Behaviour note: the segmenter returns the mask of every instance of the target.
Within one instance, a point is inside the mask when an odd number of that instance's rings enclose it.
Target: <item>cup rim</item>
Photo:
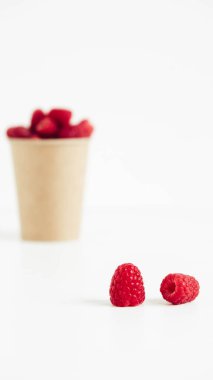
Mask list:
[[[57,138],[53,139],[53,138],[40,139],[20,138],[15,138],[7,137],[10,143],[15,144],[22,144],[41,145],[79,145],[83,143],[84,144],[88,143],[88,142],[91,138],[92,137],[78,138]]]

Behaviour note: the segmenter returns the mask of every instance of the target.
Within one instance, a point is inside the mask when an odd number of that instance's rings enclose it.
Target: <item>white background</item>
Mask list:
[[[0,0],[0,273],[0,379],[38,380],[49,379],[127,379],[134,377],[148,379],[213,379],[212,356],[213,334],[212,326],[213,181],[212,165],[213,159],[213,5],[211,0],[153,0],[147,1],[55,0]],[[91,144],[82,238],[80,242],[61,244],[34,244],[20,243],[14,182],[9,147],[4,135],[7,126],[28,123],[32,110],[38,107],[47,110],[55,105],[73,109],[75,120],[89,117],[97,129]],[[147,300],[141,307],[120,309],[111,307],[108,297],[109,282],[115,267],[124,262],[132,262],[140,267],[145,281]],[[201,294],[194,303],[177,307],[169,306],[160,299],[159,287],[162,279],[168,272],[181,272],[195,275],[201,283]]]

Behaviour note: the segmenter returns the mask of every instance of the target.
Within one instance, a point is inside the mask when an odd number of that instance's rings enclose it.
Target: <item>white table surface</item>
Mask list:
[[[49,244],[22,243],[18,238],[18,224],[14,214],[8,211],[2,212],[0,222],[0,379],[41,380],[91,379],[95,380],[124,379],[186,379],[213,380],[212,350],[213,346],[213,288],[212,284],[213,272],[213,210],[177,208],[149,207],[138,209],[110,209],[90,210],[85,214],[82,235],[80,242]],[[141,269],[146,289],[146,300],[143,305],[133,308],[117,308],[110,305],[108,293],[111,277],[116,267],[123,262],[133,262]],[[194,302],[180,306],[171,306],[162,299],[159,290],[160,283],[164,276],[172,272],[180,272],[194,275],[199,280],[201,287],[200,295]]]

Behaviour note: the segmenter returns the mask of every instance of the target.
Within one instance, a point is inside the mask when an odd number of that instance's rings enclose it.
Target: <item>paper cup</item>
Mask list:
[[[86,163],[89,139],[83,138],[76,139],[49,139],[43,140],[29,139],[10,139],[13,157],[17,189],[21,227],[21,235],[24,240],[45,241],[74,240],[78,238],[80,229],[82,201],[83,195]]]

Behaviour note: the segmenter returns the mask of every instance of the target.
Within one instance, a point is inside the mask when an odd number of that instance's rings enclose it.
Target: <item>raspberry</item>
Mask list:
[[[142,276],[138,268],[130,263],[119,265],[112,278],[110,288],[110,297],[111,303],[115,306],[123,307],[132,306],[136,306],[142,303],[145,299],[145,293]]]
[[[88,120],[84,120],[78,124],[74,125],[68,125],[59,130],[58,137],[63,138],[75,138],[75,137],[79,138],[90,137],[93,131],[93,127],[92,126],[89,122]]]
[[[165,277],[162,282],[160,288],[160,292],[161,292],[164,299],[171,303],[175,305],[181,304],[193,301],[198,295],[199,293],[199,283],[194,277],[187,275],[176,273],[174,274],[170,274]]]
[[[87,138],[85,137],[90,137],[93,131],[93,127],[88,120],[84,120],[82,121],[74,127],[78,128],[77,129],[77,136],[75,137],[82,137],[83,139],[83,137]]]
[[[18,127],[12,127],[7,130],[7,136],[11,138],[29,138],[31,137],[31,133],[29,129],[21,126],[16,126]]]
[[[30,128],[32,132],[34,132],[37,124],[45,117],[45,115],[43,111],[39,109],[38,109],[33,112],[31,120],[31,124]]]
[[[48,114],[47,116],[54,120],[58,125],[59,127],[63,127],[68,125],[72,115],[71,111],[63,109],[52,109]]]
[[[56,123],[49,117],[45,117],[37,124],[35,130],[37,134],[41,137],[47,138],[56,137],[56,136],[58,129]]]
[[[58,137],[61,138],[73,138],[77,136],[77,128],[74,126],[68,126],[66,127],[65,127],[59,130]]]

